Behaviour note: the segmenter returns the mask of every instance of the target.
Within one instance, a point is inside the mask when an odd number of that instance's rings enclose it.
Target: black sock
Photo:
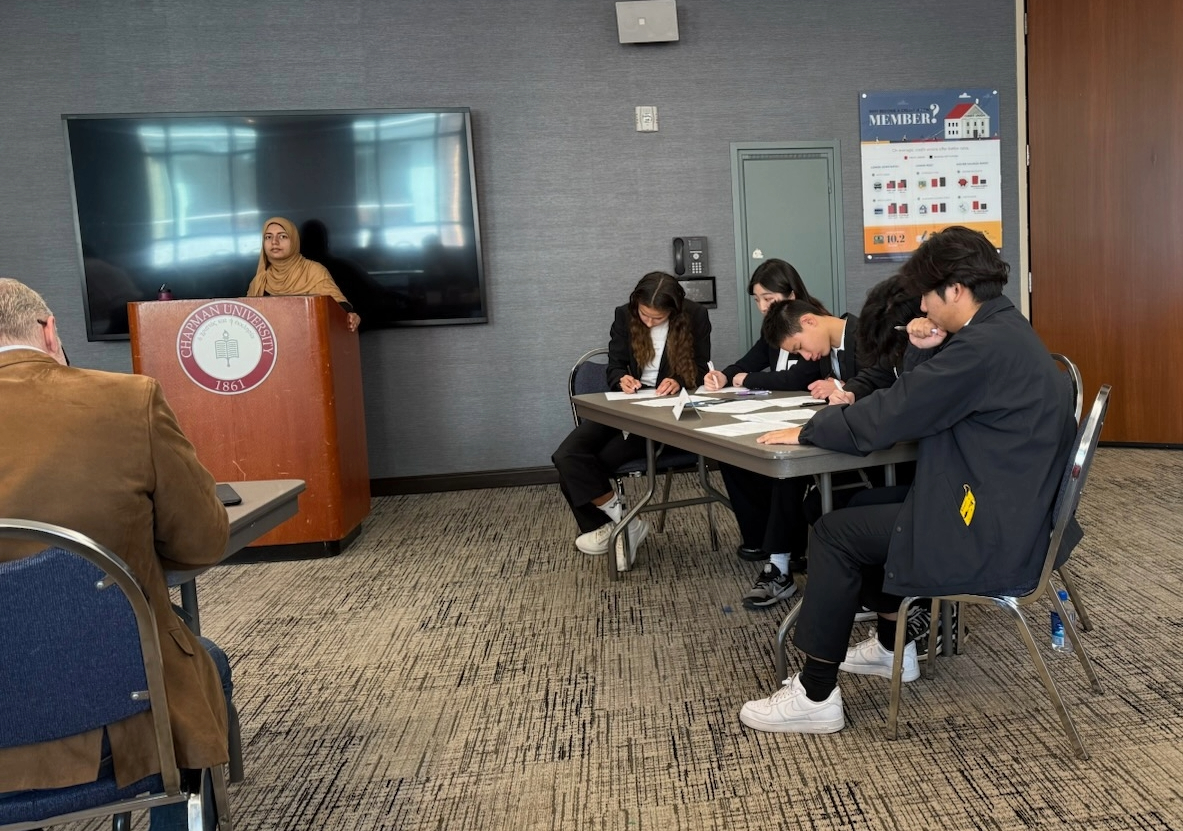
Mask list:
[[[811,701],[822,702],[826,700],[837,686],[837,681],[839,665],[835,663],[827,663],[807,656],[800,674],[800,682],[805,691],[807,696]]]
[[[895,641],[897,626],[897,621],[879,617],[877,623],[877,634],[879,643],[889,652],[894,652]]]

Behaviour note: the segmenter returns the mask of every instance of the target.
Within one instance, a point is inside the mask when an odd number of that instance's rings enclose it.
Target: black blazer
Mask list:
[[[1042,568],[1052,526],[1052,507],[1076,432],[1071,391],[1039,338],[1008,298],[1000,297],[984,303],[967,326],[944,342],[929,359],[902,375],[891,387],[875,391],[851,405],[825,407],[801,431],[802,443],[858,455],[914,439],[919,445],[915,480],[895,522],[885,565],[884,591],[895,595],[920,597],[960,593],[1008,593],[1034,585]],[[971,491],[976,505],[967,525],[960,511]],[[1067,532],[1065,552],[1081,538],[1075,523]]]
[[[732,383],[736,374],[748,373],[742,385],[754,389],[797,391],[807,390],[809,384],[829,374],[828,358],[823,361],[806,361],[796,355],[785,370],[773,370],[779,358],[781,350],[760,339],[743,357],[722,370],[728,384]],[[823,364],[826,370],[823,375]]]
[[[607,371],[607,378],[610,390],[619,391],[621,379],[626,375],[641,379],[641,369],[632,353],[629,335],[629,308],[627,304],[616,307],[614,320],[610,332]],[[689,316],[694,347],[694,358],[698,375],[697,379],[684,379],[672,374],[669,369],[668,352],[664,352],[659,365],[658,382],[672,376],[683,388],[695,387],[702,382],[708,369],[711,326],[706,308],[693,301],[685,299],[682,312]]]
[[[840,379],[845,382],[856,377],[861,368],[857,358],[856,340],[859,321],[857,316],[848,313],[841,316],[846,323],[843,344],[843,348],[834,350],[830,353],[837,356],[840,372]],[[821,359],[822,377],[828,378],[834,376],[830,357]]]

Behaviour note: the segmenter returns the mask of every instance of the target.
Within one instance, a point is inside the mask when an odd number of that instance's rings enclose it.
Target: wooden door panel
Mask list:
[[[1099,0],[1030,0],[1028,7],[1028,92],[1030,163],[1031,314],[1033,324],[1050,349],[1070,356],[1083,370],[1087,401],[1101,383],[1113,383],[1114,393],[1103,437],[1107,441],[1183,444],[1183,338],[1178,333],[1183,312],[1183,65],[1183,4],[1175,0],[1144,0],[1131,4]]]

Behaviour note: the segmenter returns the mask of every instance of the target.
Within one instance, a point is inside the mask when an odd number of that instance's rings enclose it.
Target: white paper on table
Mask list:
[[[775,406],[775,402],[770,401],[764,398],[750,399],[728,401],[710,407],[711,412],[735,414],[753,412]]]
[[[633,393],[627,393],[620,391],[604,393],[607,400],[623,400],[650,399],[655,398],[657,394],[655,388],[645,388]]]
[[[815,409],[797,409],[799,410],[753,413],[738,414],[734,417],[742,421],[759,422],[771,422],[794,421],[801,423],[810,420],[816,411]]]
[[[815,398],[808,394],[803,394],[782,398],[778,398],[770,402],[770,406],[786,408],[796,408],[808,404],[819,405],[824,405],[824,401]]]
[[[786,429],[800,426],[800,425],[787,422],[767,422],[737,421],[722,425],[694,428],[699,431],[719,435],[733,437],[755,434],[761,434],[780,429]]]
[[[633,402],[640,406],[657,407],[672,407],[679,403],[681,396],[674,395],[657,398],[649,400]],[[693,396],[688,396],[688,403],[697,402],[705,402],[715,400],[708,397],[695,395]],[[710,408],[715,410],[715,407]]]
[[[747,392],[748,388],[737,385],[731,385],[715,390],[708,389],[704,383],[696,390],[695,394],[731,393]]]

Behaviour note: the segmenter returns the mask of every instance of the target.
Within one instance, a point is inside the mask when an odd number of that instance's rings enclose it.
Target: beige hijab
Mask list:
[[[274,296],[291,295],[327,295],[342,303],[349,302],[323,266],[300,255],[299,236],[294,224],[282,217],[273,217],[264,222],[263,231],[264,235],[269,225],[276,224],[282,227],[291,240],[291,254],[281,261],[271,262],[267,256],[266,247],[261,250],[257,271],[247,290],[247,296],[256,297],[266,294]]]

